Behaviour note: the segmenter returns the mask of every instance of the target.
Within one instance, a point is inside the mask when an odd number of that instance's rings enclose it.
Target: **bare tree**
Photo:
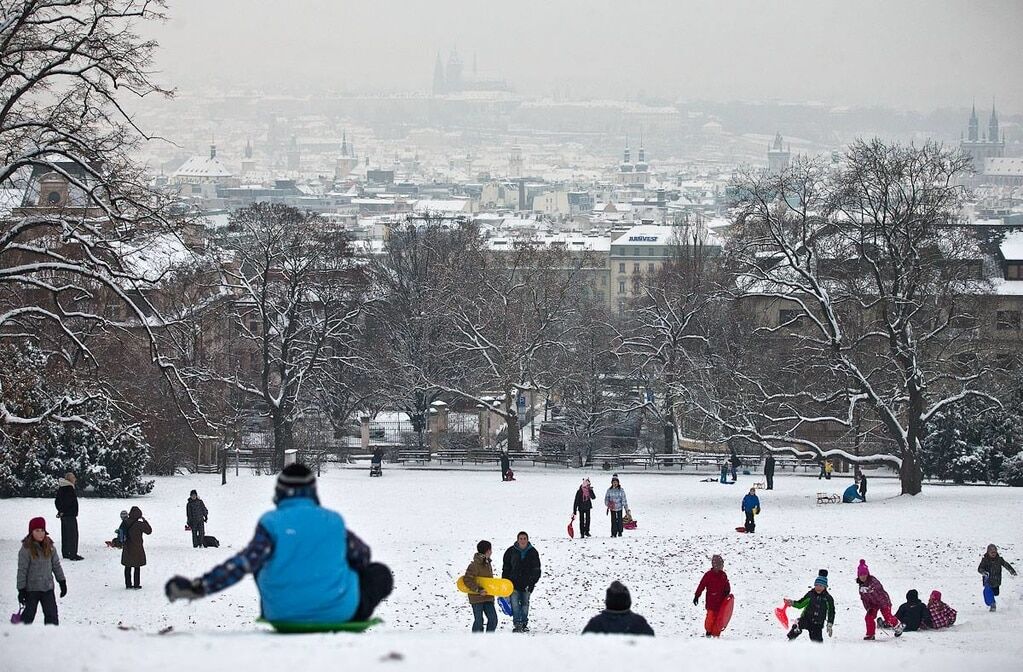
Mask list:
[[[957,220],[963,194],[957,180],[969,164],[965,157],[930,142],[922,147],[891,145],[876,141],[854,143],[838,170],[814,160],[801,161],[781,176],[745,174],[736,185],[741,196],[730,254],[739,271],[738,288],[745,309],[759,325],[754,332],[779,360],[776,366],[761,365],[736,375],[757,402],[727,420],[719,407],[714,412],[728,431],[774,448],[787,444],[816,455],[839,455],[854,462],[863,459],[849,451],[825,447],[812,429],[823,424],[855,431],[865,423],[880,426],[893,449],[872,457],[899,467],[903,494],[918,494],[921,489],[920,449],[929,419],[946,406],[972,396],[988,397],[981,384],[983,367],[954,356],[970,349],[960,338],[977,318],[970,298],[985,291],[975,240]]]

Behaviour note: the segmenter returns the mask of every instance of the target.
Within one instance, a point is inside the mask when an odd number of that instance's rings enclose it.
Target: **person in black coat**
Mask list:
[[[768,453],[765,460],[764,468],[764,472],[766,483],[766,490],[773,490],[773,480],[775,468],[775,459],[772,453]]]
[[[580,538],[590,537],[590,528],[592,504],[591,500],[595,500],[595,493],[587,477],[582,483],[575,494],[573,508],[573,514],[578,513],[580,521]]]
[[[502,481],[512,480],[509,478],[510,466],[510,458],[507,451],[502,451],[500,454],[500,466],[502,478]]]
[[[640,635],[651,636],[655,634],[652,628],[643,617],[631,611],[631,596],[626,586],[618,581],[613,581],[607,590],[605,602],[605,610],[590,620],[584,628],[583,633]]]
[[[536,549],[530,544],[528,534],[523,531],[519,531],[516,543],[509,547],[503,557],[502,577],[512,581],[514,590],[510,598],[513,615],[513,632],[528,632],[528,614],[530,597],[541,575],[541,565],[539,555]]]
[[[192,538],[193,548],[199,548],[203,547],[203,541],[205,534],[205,524],[208,520],[208,511],[203,501],[197,496],[197,491],[193,489],[186,503],[186,523],[192,534]]]
[[[920,601],[917,590],[909,590],[906,595],[906,602],[897,609],[896,618],[904,625],[904,631],[916,631],[923,627],[932,629],[933,625],[929,609],[925,604]]]
[[[78,553],[78,531],[77,518],[79,511],[78,500],[75,488],[76,478],[73,473],[69,472],[59,481],[59,485],[55,499],[55,506],[57,510],[57,516],[61,521],[61,554],[62,558],[74,561],[84,560]]]
[[[862,500],[866,502],[867,486],[867,477],[861,473],[858,487],[858,491]]]

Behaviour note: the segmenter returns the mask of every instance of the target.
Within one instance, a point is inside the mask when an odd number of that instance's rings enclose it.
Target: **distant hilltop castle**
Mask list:
[[[1005,143],[1004,136],[999,136],[999,124],[996,110],[993,102],[986,135],[981,136],[976,108],[974,104],[968,126],[966,137],[961,137],[960,147],[965,154],[973,159],[975,167],[979,172],[984,170],[987,159],[1004,157]]]
[[[453,49],[450,54],[446,66],[442,61],[440,53],[437,54],[434,71],[432,88],[434,95],[439,95],[469,91],[509,91],[510,88],[505,80],[480,78],[477,73],[476,60],[475,54],[473,59],[471,76],[467,77],[463,71],[463,63],[457,52]]]

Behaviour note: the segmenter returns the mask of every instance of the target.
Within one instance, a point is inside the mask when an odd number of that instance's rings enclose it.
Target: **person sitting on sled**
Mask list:
[[[834,599],[828,591],[828,570],[822,568],[814,582],[813,588],[798,600],[784,599],[785,606],[792,606],[802,610],[799,618],[787,634],[788,640],[795,640],[801,633],[806,629],[812,642],[823,642],[823,630],[826,621],[829,638],[833,636],[833,627],[835,615],[835,608]]]
[[[178,575],[167,581],[165,592],[169,600],[185,599],[194,600],[223,590],[238,582],[248,573],[254,573],[261,600],[262,617],[277,629],[301,628],[331,630],[350,621],[365,621],[393,589],[393,578],[388,566],[370,561],[371,549],[348,529],[341,515],[321,506],[317,497],[315,476],[305,465],[293,464],[286,467],[277,478],[274,499],[277,508],[260,517],[253,539],[241,552],[194,581]]]

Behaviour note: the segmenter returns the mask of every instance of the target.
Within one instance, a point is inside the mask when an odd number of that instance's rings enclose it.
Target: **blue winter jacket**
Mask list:
[[[759,499],[756,495],[746,494],[742,500],[741,509],[744,512],[755,510],[760,508],[760,503]]]
[[[863,498],[860,495],[856,484],[854,483],[846,488],[843,494],[843,503],[852,503],[858,500],[863,502]]]
[[[359,603],[359,578],[347,561],[348,539],[345,522],[339,513],[321,507],[312,498],[296,497],[278,502],[276,509],[263,515],[258,523],[272,539],[272,553],[255,576],[262,603],[262,617],[271,622],[331,624],[348,622],[353,616]]]

